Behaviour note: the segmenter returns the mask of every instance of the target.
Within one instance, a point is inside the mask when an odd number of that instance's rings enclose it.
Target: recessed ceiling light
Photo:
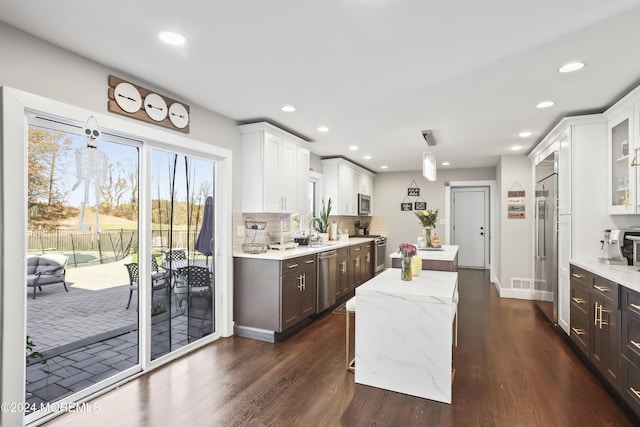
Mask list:
[[[584,63],[580,62],[573,62],[565,64],[561,67],[558,71],[562,73],[566,73],[573,72],[579,70],[584,67]]]
[[[294,106],[290,105],[286,105],[280,108],[284,112],[295,112],[296,110],[296,108]]]
[[[542,109],[544,108],[548,108],[556,104],[552,101],[542,101],[536,105],[536,108]]]
[[[369,160],[372,158],[371,155],[366,155],[362,157],[364,158],[362,159]]]
[[[186,41],[185,37],[175,32],[168,31],[164,31],[159,33],[158,37],[165,43],[171,45],[183,45]]]
[[[352,146],[349,146],[349,150],[353,151],[357,151],[358,150],[358,146],[354,145],[350,145]]]
[[[317,128],[317,131],[320,132],[328,132],[329,130],[329,128],[325,126],[321,126]]]
[[[381,165],[380,168],[382,169],[386,169],[389,167],[386,165]]]
[[[532,135],[532,132],[530,131],[523,131],[519,133],[518,136],[522,138],[526,138]]]
[[[522,149],[522,146],[520,145],[514,145],[509,148],[513,151],[518,151]]]
[[[444,166],[449,166],[450,164],[450,162],[446,161],[444,162],[442,162],[441,165]]]

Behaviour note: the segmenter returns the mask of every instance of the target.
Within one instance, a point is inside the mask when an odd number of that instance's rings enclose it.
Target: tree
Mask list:
[[[36,204],[44,202],[49,206],[62,203],[66,194],[60,183],[65,171],[56,166],[59,157],[71,149],[71,139],[63,132],[38,127],[30,126],[28,133],[28,202],[30,207]]]
[[[128,190],[127,180],[122,175],[122,167],[120,163],[114,166],[114,165],[110,163],[107,172],[107,181],[99,184],[99,189],[102,201],[101,206],[103,213],[111,214],[121,203],[122,198]]]

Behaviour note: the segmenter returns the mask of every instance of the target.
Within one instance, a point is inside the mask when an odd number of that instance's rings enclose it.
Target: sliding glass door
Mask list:
[[[27,257],[26,393],[27,413],[41,404],[51,403],[83,390],[139,364],[138,291],[140,284],[137,274],[139,228],[138,189],[138,171],[139,145],[113,136],[86,134],[78,126],[33,118],[28,128]]]
[[[153,274],[167,275],[171,291],[163,293],[163,298],[154,299],[151,315],[151,358],[156,359],[216,331],[215,312],[215,260],[214,253],[215,231],[215,163],[191,156],[153,149],[152,154],[151,206],[152,258],[158,264],[160,271]]]

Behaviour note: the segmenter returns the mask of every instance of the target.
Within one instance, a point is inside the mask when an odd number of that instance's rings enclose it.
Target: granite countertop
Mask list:
[[[457,254],[459,246],[455,245],[442,245],[441,249],[418,249],[418,254],[423,260],[444,261],[453,261]],[[390,258],[401,258],[401,255],[396,251],[389,255]]]
[[[589,259],[583,260],[571,259],[570,263],[575,265],[594,274],[598,275],[604,278],[615,282],[637,292],[640,292],[640,268],[636,266],[620,265],[609,265],[600,263],[597,259]]]
[[[411,281],[402,281],[400,277],[400,273],[398,269],[388,269],[356,288],[356,296],[375,295],[406,300],[421,301],[437,304],[457,304],[458,300],[457,282],[458,278],[458,272],[452,272],[425,270],[421,271],[419,275],[413,277]]]
[[[242,252],[242,250],[237,250],[233,252],[233,256],[239,258],[265,259],[268,260],[284,260],[309,255],[358,244],[373,241],[374,237],[357,237],[342,241],[331,241],[324,244],[315,245],[311,247],[307,246],[301,246],[291,249],[277,250],[271,249],[264,253],[258,254],[250,254]]]

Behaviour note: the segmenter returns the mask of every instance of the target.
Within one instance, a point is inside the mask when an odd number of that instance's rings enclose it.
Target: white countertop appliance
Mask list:
[[[634,248],[634,243],[640,236],[640,229],[605,229],[603,240],[601,240],[601,253],[598,261],[603,264],[624,265],[630,265],[634,264],[635,257]]]

